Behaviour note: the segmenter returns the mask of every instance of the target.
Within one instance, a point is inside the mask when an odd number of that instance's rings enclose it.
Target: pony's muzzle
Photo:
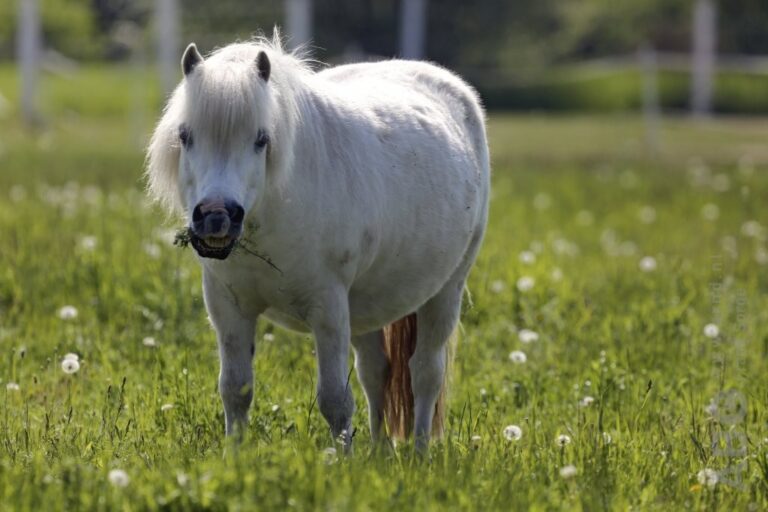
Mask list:
[[[229,255],[241,233],[244,216],[244,208],[235,202],[218,199],[205,200],[196,205],[193,211],[191,227],[191,238],[193,246],[200,256],[220,259],[224,259]]]

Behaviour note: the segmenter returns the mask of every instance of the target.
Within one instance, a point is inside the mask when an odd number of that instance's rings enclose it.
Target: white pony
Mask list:
[[[474,90],[451,72],[427,63],[395,60],[377,63],[346,65],[314,72],[299,58],[282,50],[279,38],[225,46],[204,59],[192,43],[181,58],[184,78],[171,97],[148,148],[147,175],[151,195],[187,217],[190,238],[202,265],[205,303],[217,335],[220,358],[219,387],[225,411],[227,435],[245,428],[252,396],[255,325],[260,315],[286,327],[314,334],[318,368],[317,402],[334,435],[350,447],[354,404],[349,384],[348,353],[353,346],[358,377],[368,399],[371,435],[374,441],[390,436],[406,437],[413,430],[419,450],[427,447],[430,436],[442,433],[442,393],[446,372],[448,340],[458,321],[464,284],[484,236],[489,198],[489,159],[482,108]]]

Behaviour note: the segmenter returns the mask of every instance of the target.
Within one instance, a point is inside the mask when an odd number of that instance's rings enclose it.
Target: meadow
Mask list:
[[[200,271],[191,251],[171,244],[179,223],[146,201],[142,184],[143,139],[160,108],[159,93],[124,69],[84,69],[69,77],[47,77],[42,94],[43,125],[26,127],[15,112],[15,73],[0,67],[0,166],[0,510],[523,510],[765,510],[768,506],[768,204],[768,143],[764,119],[717,119],[697,123],[679,116],[663,120],[657,151],[648,151],[642,119],[631,115],[556,117],[490,114],[489,129],[493,161],[493,195],[487,239],[469,283],[452,371],[446,434],[424,460],[403,443],[389,454],[370,451],[364,398],[356,381],[355,452],[346,458],[335,447],[314,401],[315,371],[312,339],[261,322],[257,341],[255,398],[246,439],[238,447],[224,440],[222,407],[216,390],[217,352],[201,296]]]

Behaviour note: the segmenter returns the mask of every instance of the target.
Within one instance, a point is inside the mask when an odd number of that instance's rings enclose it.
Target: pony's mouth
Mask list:
[[[234,248],[238,239],[234,236],[216,237],[200,237],[193,232],[190,232],[190,239],[192,246],[201,257],[217,259],[223,260],[227,258]]]

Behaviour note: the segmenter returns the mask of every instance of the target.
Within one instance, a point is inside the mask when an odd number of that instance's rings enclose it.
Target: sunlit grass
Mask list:
[[[166,216],[146,203],[141,188],[141,134],[121,115],[97,115],[75,101],[68,118],[52,105],[46,129],[28,130],[10,113],[0,129],[0,509],[120,509],[490,509],[763,509],[768,507],[767,446],[768,255],[766,251],[768,178],[761,120],[734,120],[698,125],[679,119],[664,123],[663,154],[651,160],[643,148],[643,122],[632,117],[562,118],[491,116],[490,133],[495,164],[491,222],[483,252],[471,277],[453,371],[446,439],[434,445],[428,462],[401,445],[392,454],[370,454],[363,396],[357,386],[355,454],[345,458],[324,451],[334,445],[314,403],[314,360],[312,339],[262,324],[258,333],[255,400],[247,438],[239,448],[223,440],[223,415],[215,384],[218,367],[214,336],[207,322],[200,291],[200,272],[190,252],[171,245]],[[747,398],[747,414],[731,425],[709,405],[719,390],[734,387]],[[745,463],[739,485],[699,483],[699,472]],[[745,453],[712,442],[726,429],[746,433]],[[61,366],[67,353],[78,354],[78,371],[67,374]],[[517,425],[521,433],[510,436],[507,425]]]

